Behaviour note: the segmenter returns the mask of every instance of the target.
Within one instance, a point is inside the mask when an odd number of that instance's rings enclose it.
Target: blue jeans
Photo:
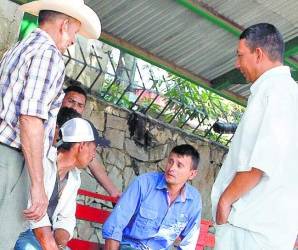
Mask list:
[[[32,230],[27,230],[19,235],[19,237],[15,245],[14,250],[42,250],[42,248],[39,242],[36,238]]]

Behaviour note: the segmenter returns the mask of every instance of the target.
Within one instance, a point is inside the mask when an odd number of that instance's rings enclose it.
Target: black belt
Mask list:
[[[2,145],[8,148],[18,152],[21,153],[22,153],[22,150],[18,148],[12,147],[8,145],[1,142],[0,141],[0,145]]]

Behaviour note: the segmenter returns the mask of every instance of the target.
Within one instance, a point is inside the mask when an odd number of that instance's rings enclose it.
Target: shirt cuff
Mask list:
[[[37,117],[41,119],[46,120],[48,119],[48,106],[39,100],[33,99],[24,99],[21,104],[20,110],[20,114],[25,115],[27,115]]]
[[[121,229],[114,226],[112,226],[108,228],[106,227],[104,227],[102,233],[104,239],[111,239],[121,242],[122,240],[122,235],[123,233]]]
[[[30,229],[34,229],[44,227],[51,226],[51,224],[49,218],[47,214],[45,214],[45,216],[40,220],[38,222],[31,220],[29,222]]]

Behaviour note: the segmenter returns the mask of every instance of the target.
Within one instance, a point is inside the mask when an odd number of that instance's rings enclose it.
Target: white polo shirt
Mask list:
[[[267,71],[252,85],[247,107],[233,139],[229,152],[213,186],[211,197],[213,218],[215,219],[217,204],[221,195],[233,178],[236,172],[249,171],[253,167],[263,171],[264,175],[257,186],[233,204],[228,220],[230,224],[264,235],[265,242],[261,244],[283,247],[279,249],[292,249],[298,232],[298,88],[297,84],[291,77],[289,68],[285,66],[279,66]]]
[[[72,237],[74,228],[76,224],[76,220],[75,216],[77,192],[79,188],[81,183],[80,175],[80,171],[76,168],[68,172],[68,177],[67,181],[52,217],[52,225],[47,214],[38,222],[30,221],[30,222],[28,227],[32,229],[48,226],[52,226],[53,230],[61,228],[69,232],[71,239]],[[57,159],[57,152],[56,148],[52,146],[49,151],[47,156],[44,160],[44,180],[45,190],[48,197],[51,197],[55,185],[57,173],[57,167],[56,163]],[[30,200],[29,203],[30,206]]]

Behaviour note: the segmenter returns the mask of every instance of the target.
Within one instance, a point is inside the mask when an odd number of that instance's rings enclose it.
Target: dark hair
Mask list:
[[[60,108],[59,112],[58,112],[56,124],[57,124],[60,129],[64,123],[73,118],[81,118],[81,114],[78,113],[78,112],[71,108],[65,107],[61,107],[63,108]]]
[[[248,47],[253,51],[257,48],[261,48],[266,51],[268,56],[271,61],[278,61],[283,62],[284,52],[284,43],[282,35],[274,25],[267,23],[260,23],[251,26],[244,30],[240,36],[240,40],[245,39]]]
[[[65,122],[66,122],[71,119],[79,117],[81,117],[81,116],[78,112],[71,108],[66,107],[62,107],[59,111],[57,116],[57,120],[56,123],[59,128],[61,128]],[[59,150],[63,149],[61,150],[69,151],[71,148],[75,143],[71,142],[64,142],[60,145],[59,145],[57,149]],[[59,130],[58,141],[62,139],[62,135],[61,130]]]
[[[176,146],[172,149],[171,153],[174,153],[182,156],[187,155],[185,156],[190,156],[192,159],[192,167],[195,171],[196,170],[198,169],[198,165],[200,160],[200,156],[197,150],[192,146],[188,144],[184,144]]]
[[[76,142],[63,142],[62,144],[57,147],[58,152],[59,151],[62,150],[69,151],[75,143]],[[59,135],[60,139],[62,137],[61,132],[62,131],[59,131]]]
[[[87,100],[87,94],[85,90],[81,87],[78,85],[81,85],[80,82],[79,82],[75,80],[69,80],[69,83],[72,85],[68,86],[65,90],[64,88],[64,93],[67,94],[67,93],[72,91],[84,95],[84,96]]]
[[[38,21],[39,25],[44,23],[45,22],[51,21],[59,17],[68,17],[67,15],[60,12],[55,11],[51,10],[40,10],[38,17]]]

